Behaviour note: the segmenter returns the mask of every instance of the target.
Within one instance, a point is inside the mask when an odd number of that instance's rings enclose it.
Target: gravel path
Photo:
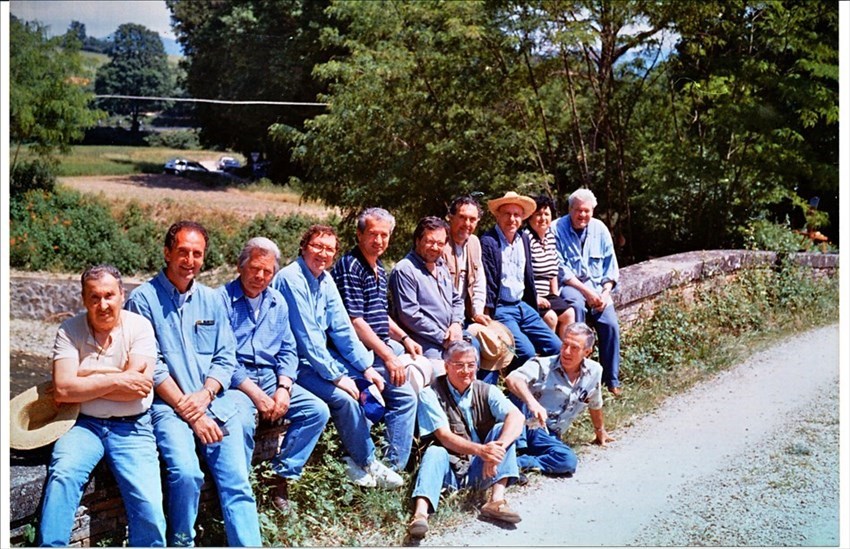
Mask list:
[[[681,395],[672,398],[651,415],[637,420],[633,426],[611,433],[619,440],[605,448],[592,447],[581,455],[578,471],[572,479],[542,479],[523,490],[507,492],[512,507],[522,513],[523,521],[515,527],[505,528],[473,518],[451,531],[431,534],[421,545],[449,546],[656,545],[839,545],[839,452],[838,325],[834,325],[792,337]]]

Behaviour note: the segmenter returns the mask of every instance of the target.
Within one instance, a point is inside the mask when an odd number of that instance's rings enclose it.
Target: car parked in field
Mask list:
[[[208,169],[198,162],[188,160],[180,158],[175,158],[166,162],[164,166],[164,172],[169,174],[178,175],[183,175],[188,172],[209,173]]]
[[[241,163],[236,159],[232,157],[228,156],[221,156],[217,163],[217,170],[224,172],[229,172],[237,170],[241,167]]]

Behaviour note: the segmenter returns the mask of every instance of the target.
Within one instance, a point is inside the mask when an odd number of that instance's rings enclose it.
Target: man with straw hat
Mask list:
[[[537,205],[533,199],[510,191],[502,197],[488,201],[488,208],[496,219],[496,225],[482,236],[481,241],[487,288],[485,310],[491,317],[505,325],[514,336],[516,351],[514,359],[507,370],[514,369],[536,355],[546,356],[556,354],[561,346],[556,335],[541,318],[537,309],[537,299],[532,269],[530,245],[527,235],[519,231],[523,221],[535,211]]]
[[[84,485],[97,463],[105,457],[118,483],[124,503],[129,527],[129,544],[133,546],[164,546],[166,524],[162,506],[162,496],[157,448],[149,411],[153,397],[153,374],[157,353],[153,328],[146,318],[122,309],[125,296],[119,271],[111,265],[99,265],[86,269],[81,278],[83,303],[87,311],[61,323],[55,342],[53,357],[53,399],[58,403],[79,403],[79,414],[74,424],[54,445],[42,506],[38,544],[44,546],[67,546]],[[41,429],[42,437],[51,429]],[[30,434],[39,437],[37,429]],[[48,435],[43,442],[50,442]]]

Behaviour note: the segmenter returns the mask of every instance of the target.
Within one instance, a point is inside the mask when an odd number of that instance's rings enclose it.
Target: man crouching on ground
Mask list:
[[[414,501],[414,515],[407,532],[412,538],[421,538],[427,533],[429,508],[436,511],[442,487],[455,489],[468,486],[480,488],[493,487],[488,501],[480,510],[482,516],[511,523],[518,523],[522,518],[508,506],[504,496],[506,487],[518,479],[518,471],[514,442],[523,428],[523,414],[494,386],[477,380],[478,356],[474,347],[468,342],[462,340],[450,344],[443,354],[446,374],[437,378],[432,385],[420,392],[418,414],[420,437],[433,437],[434,441],[427,449],[422,459],[412,497]]]
[[[602,367],[596,362],[588,358],[593,350],[595,339],[593,331],[583,322],[569,324],[564,330],[561,353],[550,357],[535,357],[506,377],[505,384],[514,397],[520,399],[526,416],[540,428],[533,429],[525,428],[517,443],[519,456],[518,463],[523,471],[537,470],[547,474],[571,474],[575,472],[577,461],[575,454],[561,439],[561,435],[566,432],[573,420],[587,408],[595,431],[594,444],[604,445],[615,440],[605,431],[601,389]]]

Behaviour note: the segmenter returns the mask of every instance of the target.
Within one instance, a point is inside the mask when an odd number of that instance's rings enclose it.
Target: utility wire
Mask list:
[[[308,102],[261,101],[241,101],[195,98],[160,97],[121,95],[95,95],[95,98],[104,99],[127,99],[157,101],[192,102],[221,104],[242,105],[271,105],[294,106],[317,107],[325,107],[328,103]]]

